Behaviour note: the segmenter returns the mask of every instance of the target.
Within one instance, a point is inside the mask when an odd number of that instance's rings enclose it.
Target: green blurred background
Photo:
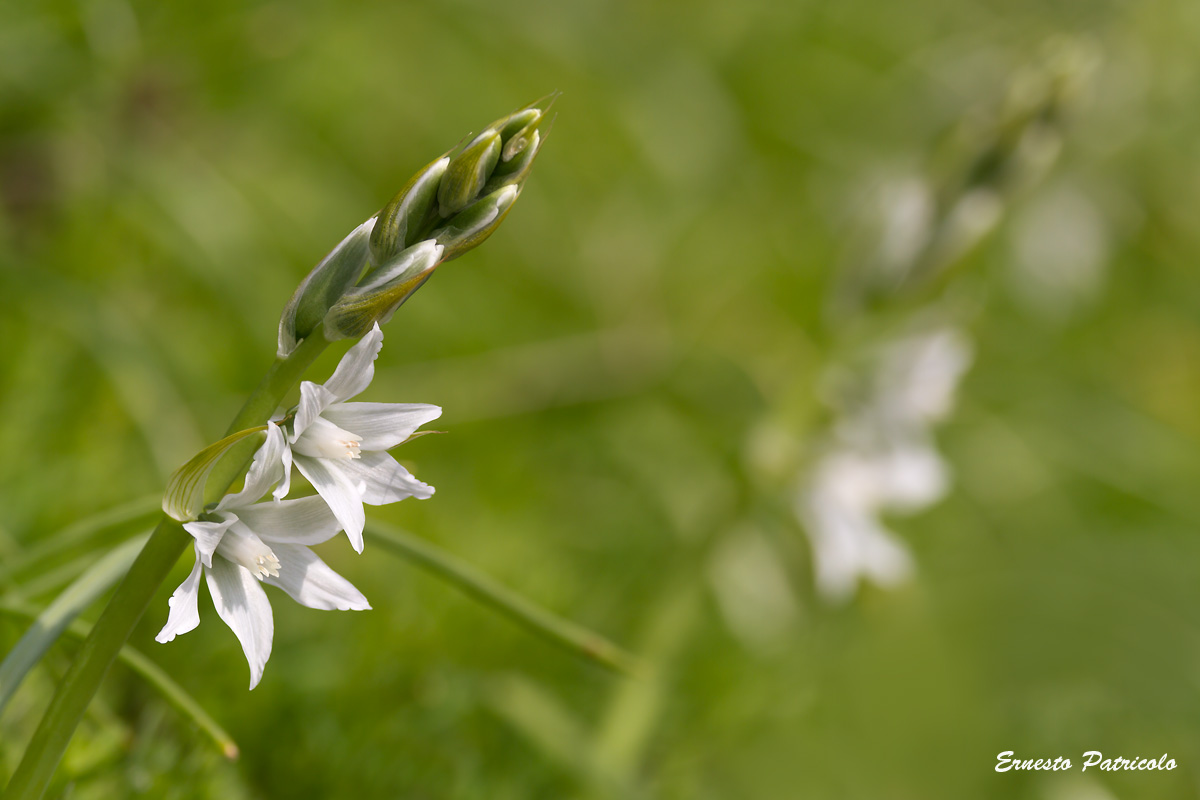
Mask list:
[[[272,359],[279,310],[306,271],[428,161],[489,121],[556,88],[558,119],[515,211],[483,248],[443,268],[391,323],[368,400],[441,404],[440,431],[396,452],[438,495],[370,511],[468,560],[538,603],[632,648],[652,667],[630,681],[557,649],[370,542],[361,558],[337,540],[320,552],[372,600],[370,613],[318,613],[273,594],[277,636],[262,685],[250,694],[238,642],[203,598],[200,629],[165,646],[153,643],[181,564],[130,642],[159,662],[231,731],[243,753],[233,764],[126,668],[115,667],[60,768],[53,796],[212,798],[1185,798],[1200,794],[1200,280],[1199,6],[1192,2],[710,2],[184,3],[79,0],[0,3],[0,559],[14,559],[74,520],[160,490],[167,474],[221,431]],[[914,553],[916,575],[897,589],[866,586],[842,604],[814,592],[809,544],[793,510],[796,482],[833,423],[821,387],[857,341],[829,302],[879,224],[881,187],[950,170],[986,145],[969,122],[1001,115],[1012,86],[1060,35],[1076,36],[1096,58],[1087,86],[1061,119],[1059,158],[1036,180],[1004,193],[998,223],[920,303],[962,307],[975,355],[952,414],[934,433],[954,480],[948,497],[918,514],[886,520]],[[75,644],[54,648],[0,720],[0,779],[7,780]],[[994,773],[997,752],[1026,756],[1172,756],[1180,767],[1165,773]],[[45,604],[99,550],[72,550],[0,586],[4,596]],[[25,625],[0,619],[0,653],[14,645]],[[333,348],[314,370],[323,381],[343,348]]]

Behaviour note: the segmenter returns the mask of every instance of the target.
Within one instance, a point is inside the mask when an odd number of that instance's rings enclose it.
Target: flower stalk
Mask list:
[[[163,582],[187,547],[194,541],[183,529],[180,523],[164,514],[88,636],[61,682],[4,794],[4,800],[35,800],[43,795],[82,716],[99,686]],[[305,371],[327,346],[323,336],[311,336],[287,358],[277,358],[258,387],[251,395],[230,426],[230,432],[264,424]],[[238,477],[238,458],[224,458],[209,476],[209,482],[227,490]]]
[[[252,530],[230,527],[240,523],[227,505],[252,516],[265,506],[254,506],[260,485],[252,471],[237,498],[226,494],[245,472],[263,440],[282,434],[269,423],[287,394],[331,341],[371,335],[354,347],[325,386],[305,382],[297,413],[278,422],[290,426],[277,498],[286,493],[292,463],[311,481],[360,552],[363,504],[376,505],[433,493],[386,454],[386,449],[409,437],[417,425],[441,411],[433,406],[344,402],[369,384],[382,335],[378,328],[443,263],[477,246],[498,227],[516,200],[542,141],[551,95],[493,123],[453,155],[442,156],[419,173],[384,209],[351,232],[301,283],[281,315],[276,360],[229,426],[225,439],[201,452],[173,476],[163,503],[164,514],[97,621],[57,689],[2,797],[6,800],[33,800],[43,795],[88,704],[161,585],[189,544],[197,549],[196,577],[201,567],[221,573],[208,585],[220,612],[224,579],[253,562],[261,574],[245,573],[252,590],[262,593],[254,579],[271,579],[300,602],[315,608],[367,608],[356,589],[330,590],[331,580],[306,582],[316,561],[295,531],[274,532],[275,549],[308,567],[282,577],[281,562]],[[196,627],[191,576],[172,598],[172,616],[159,641]],[[256,619],[261,642],[246,650],[255,684],[270,651],[270,606],[263,594]],[[247,625],[222,615],[247,649]],[[337,419],[359,432],[339,427]]]

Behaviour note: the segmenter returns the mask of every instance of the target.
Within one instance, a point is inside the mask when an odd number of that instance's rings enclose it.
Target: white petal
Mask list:
[[[304,457],[297,454],[294,459],[295,465],[314,487],[342,526],[356,552],[362,553],[363,547],[362,533],[365,522],[362,493],[342,467],[357,460],[333,460]]]
[[[239,639],[249,664],[251,676],[250,689],[254,688],[261,679],[265,665],[271,653],[273,634],[273,619],[271,607],[265,592],[248,570],[219,558],[214,560],[213,568],[206,572],[206,578],[217,612]]]
[[[282,589],[298,602],[311,608],[323,610],[365,610],[371,608],[366,598],[348,581],[334,571],[306,546],[289,544],[276,544],[275,551],[281,562],[279,577],[268,578],[264,581]]]
[[[199,625],[198,602],[199,580],[202,570],[202,565],[197,553],[197,558],[190,574],[179,586],[168,601],[170,610],[167,622],[155,638],[160,643],[170,642],[177,636],[195,629]]]
[[[361,437],[341,428],[324,416],[314,420],[292,444],[291,449],[296,453],[307,456],[319,458],[346,459],[359,457]]]
[[[363,486],[362,502],[373,505],[383,505],[399,501],[409,497],[426,499],[434,494],[434,488],[413,477],[411,473],[387,453],[377,451],[364,453],[359,459],[339,461],[338,465],[355,485]]]
[[[324,388],[333,394],[337,401],[344,401],[360,393],[370,384],[374,374],[374,362],[382,346],[383,334],[376,322],[371,331],[367,334],[345,354],[331,378],[324,384]]]
[[[341,524],[330,510],[325,500],[320,495],[274,503],[260,503],[240,510],[241,521],[261,539],[277,550],[276,546],[279,542],[306,545],[313,545],[329,540],[341,530]]]
[[[362,451],[373,450],[387,450],[403,442],[422,425],[440,417],[442,411],[440,407],[426,404],[360,403],[335,403],[324,411],[323,416],[339,427],[361,437],[360,447]]]
[[[217,505],[218,510],[248,505],[257,501],[282,477],[282,457],[287,445],[282,429],[273,422],[269,422],[265,443],[256,452],[245,479],[243,489],[235,494],[227,494]]]
[[[198,558],[206,567],[211,567],[213,555],[227,529],[238,520],[237,516],[229,512],[222,512],[218,515],[223,519],[219,521],[195,521],[182,524],[184,529],[195,538]]]
[[[290,490],[291,471],[293,460],[290,446],[284,449],[281,459],[283,474],[282,480],[273,492],[273,496],[277,501],[287,496]]]
[[[293,444],[304,432],[322,413],[328,406],[337,401],[336,397],[323,386],[307,381],[301,381],[301,396],[293,426],[293,431],[288,441]]]

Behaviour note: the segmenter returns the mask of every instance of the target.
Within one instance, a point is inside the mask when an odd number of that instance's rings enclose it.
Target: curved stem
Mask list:
[[[103,679],[162,583],[192,539],[177,522],[164,515],[96,623],[60,684],[40,722],[4,794],[5,800],[33,800],[42,797],[83,714]],[[230,426],[231,433],[265,423],[288,392],[328,344],[318,328],[288,358],[275,361]],[[227,488],[238,475],[212,475]]]
[[[539,636],[615,672],[630,676],[645,674],[645,667],[638,658],[599,634],[552,613],[445,551],[386,523],[371,521],[366,525],[375,542],[384,548],[435,574],[476,599],[514,620]]]

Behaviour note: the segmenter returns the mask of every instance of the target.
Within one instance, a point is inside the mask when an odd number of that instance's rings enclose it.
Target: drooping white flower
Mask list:
[[[902,338],[883,348],[870,376],[868,398],[858,407],[840,417],[824,453],[802,479],[795,498],[795,511],[811,541],[817,590],[829,601],[843,601],[853,595],[861,578],[888,588],[909,578],[915,565],[906,545],[883,523],[884,514],[916,513],[943,498],[950,484],[949,468],[933,443],[930,428],[953,410],[956,388],[971,361],[971,345],[955,328],[941,327]]]
[[[260,582],[276,585],[304,606],[325,610],[363,610],[371,608],[363,595],[308,548],[329,539],[338,533],[341,526],[320,496],[280,502],[255,503],[282,477],[282,455],[288,449],[282,429],[269,423],[266,441],[256,454],[241,491],[227,495],[202,519],[184,523],[184,527],[195,539],[196,560],[192,571],[171,596],[169,619],[155,639],[163,644],[199,625],[198,600],[200,576],[203,572],[218,614],[233,631],[243,647],[251,671],[251,690],[258,684],[272,648],[273,618],[270,603]]]
[[[913,513],[939,500],[949,486],[944,461],[928,442],[905,441],[866,450],[834,449],[820,460],[796,499],[796,511],[812,542],[816,585],[821,595],[832,601],[843,601],[853,594],[861,577],[884,587],[895,586],[909,577],[913,569],[912,557],[903,542],[880,521],[883,513]]]
[[[286,496],[290,487],[290,469],[293,464],[315,488],[341,524],[356,551],[363,552],[364,504],[383,505],[411,497],[426,499],[434,494],[434,488],[418,480],[385,451],[405,441],[422,425],[441,416],[441,407],[424,404],[345,402],[365,390],[374,376],[374,362],[382,345],[383,334],[377,323],[342,359],[331,378],[323,386],[305,380],[301,385],[301,396],[282,457],[285,477],[274,493],[277,500]]]

